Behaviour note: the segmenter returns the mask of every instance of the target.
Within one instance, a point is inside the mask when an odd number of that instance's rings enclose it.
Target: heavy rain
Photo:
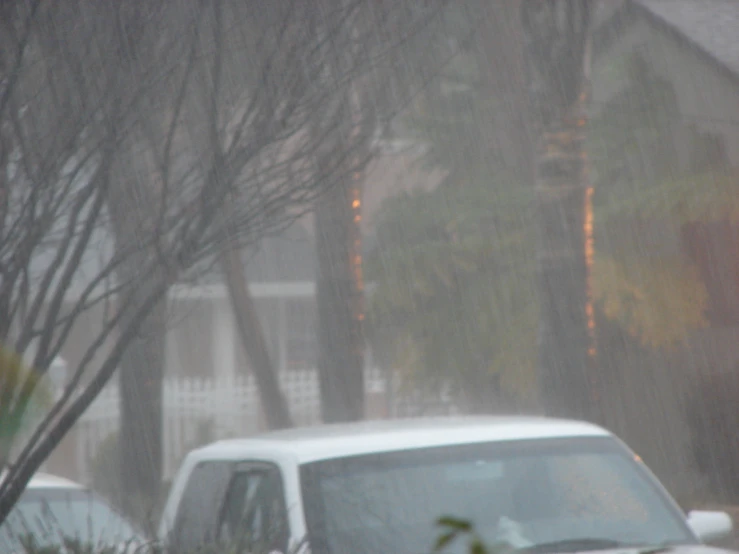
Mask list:
[[[739,295],[739,0],[7,0],[0,7],[0,554],[548,554],[577,552],[703,554],[739,547]]]

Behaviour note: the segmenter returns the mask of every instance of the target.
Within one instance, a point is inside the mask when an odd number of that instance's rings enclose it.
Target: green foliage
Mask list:
[[[423,143],[428,149],[423,161],[428,166],[442,169],[450,174],[450,181],[457,185],[488,179],[509,167],[509,161],[504,158],[502,149],[495,147],[497,140],[511,129],[504,128],[510,121],[502,116],[510,109],[497,90],[490,90],[490,84],[485,82],[484,75],[494,61],[489,59],[486,52],[481,51],[479,41],[481,33],[490,32],[489,25],[480,18],[492,17],[480,6],[480,0],[459,0],[445,4],[439,23],[443,29],[423,43],[423,49],[436,52],[438,59],[444,59],[445,63],[436,65],[438,71],[414,101],[413,108],[405,113],[401,120],[408,136]],[[503,17],[503,11],[493,7],[497,17]]]
[[[52,392],[46,381],[42,379],[42,374],[25,364],[21,356],[17,354],[9,348],[0,346],[0,451],[6,452],[5,444],[11,444],[18,435],[28,430],[30,426],[37,422],[51,405],[53,401]],[[35,387],[31,398],[22,398],[22,390],[27,381],[33,383]],[[18,409],[24,402],[27,403],[25,411]]]
[[[467,87],[453,82],[448,82],[449,91],[429,91],[416,103],[416,109],[406,120],[414,138],[421,140],[429,146],[426,157],[427,165],[444,168],[457,182],[484,176],[490,168],[503,167],[504,160],[500,158],[496,149],[490,147],[488,138],[489,129],[495,122],[491,115],[501,108],[496,99],[471,86]],[[460,57],[456,61],[461,64],[466,58]]]
[[[534,297],[532,236],[526,225],[529,216],[531,191],[504,181],[496,186],[490,182],[441,187],[433,192],[420,192],[399,197],[386,203],[378,217],[377,248],[367,260],[367,277],[377,285],[369,304],[370,328],[376,352],[385,352],[385,361],[435,386],[450,382],[456,391],[468,396],[481,391],[492,381],[499,382],[503,390],[510,393],[524,393],[530,386],[534,361],[531,344],[535,337],[536,315]]]
[[[736,193],[737,177],[727,170],[715,138],[698,132],[681,117],[674,88],[649,63],[646,54],[636,53],[600,70],[606,76],[611,73],[611,85],[621,84],[621,91],[603,106],[596,106],[598,112],[591,120],[588,147],[595,171],[595,241],[597,253],[593,272],[593,292],[606,316],[616,321],[644,345],[654,349],[675,345],[692,330],[706,326],[707,291],[697,269],[682,251],[680,226],[689,221],[739,220],[739,198]],[[673,138],[678,132],[691,138],[688,159],[684,150],[679,154]]]
[[[120,554],[121,550],[121,545],[107,545],[97,544],[74,537],[62,537],[61,544],[40,544],[38,540],[34,535],[29,533],[20,538],[22,550],[22,554]]]
[[[243,554],[247,552],[250,554],[270,554],[276,551],[274,548],[262,544],[252,545],[248,548],[245,548],[245,544],[240,541],[233,541],[223,544],[211,544],[205,545],[193,551],[174,553],[177,554]],[[308,540],[304,539],[300,541],[296,541],[295,545],[291,546],[285,554],[299,554],[305,546]],[[154,554],[147,551],[145,554]]]
[[[367,277],[377,285],[369,305],[370,338],[382,363],[400,369],[433,388],[450,383],[462,395],[487,394],[491,382],[504,393],[525,394],[534,382],[536,330],[538,315],[536,299],[533,188],[506,177],[506,162],[496,158],[495,133],[506,132],[496,126],[497,99],[482,88],[476,58],[463,47],[436,83],[425,91],[406,121],[410,133],[430,146],[424,161],[447,171],[448,179],[437,191],[408,194],[386,201],[377,219],[377,249],[366,261]],[[671,83],[652,68],[646,55],[638,53],[597,69],[596,78],[608,79],[621,90],[603,106],[597,106],[589,126],[588,149],[595,176],[595,250],[591,285],[599,310],[650,349],[676,345],[689,331],[706,326],[707,293],[695,267],[680,251],[679,225],[685,221],[739,218],[739,197],[736,193],[737,179],[718,166],[710,139],[695,132],[689,173],[678,173],[681,161],[671,136],[686,127]],[[459,38],[470,25],[465,9],[452,8]],[[667,232],[653,240],[644,235],[640,221],[664,227]]]
[[[70,537],[62,538],[62,544],[40,544],[36,538],[29,534],[19,538],[22,550],[15,554],[120,554],[124,553],[133,554],[163,554],[171,552],[160,544],[150,543],[142,545],[117,545],[98,544]],[[197,549],[193,552],[181,553],[179,554],[242,554],[244,550],[241,544],[211,544]],[[268,554],[274,550],[266,546],[257,546],[247,551],[254,554]],[[297,554],[304,545],[305,541],[301,541],[294,547],[285,554]]]
[[[111,545],[94,543],[71,537],[64,537],[60,544],[41,544],[31,533],[18,538],[22,549],[15,554],[121,554],[125,553],[132,554],[163,554],[172,552],[161,545],[156,543],[138,544],[119,544]],[[194,551],[180,554],[240,554],[244,552],[243,545],[235,544],[211,544],[201,547]],[[248,551],[254,554],[268,554],[274,550],[266,546],[256,546]],[[305,541],[300,541],[293,547],[285,554],[296,554],[304,547]]]
[[[681,177],[667,178],[647,188],[632,191],[625,197],[614,198],[601,207],[598,215],[601,221],[608,222],[618,219],[658,219],[676,224],[694,221],[711,222],[726,221],[739,221],[739,196],[737,192],[739,185],[739,175],[724,170],[708,171]]]
[[[480,26],[480,6],[474,1],[465,0],[445,6],[444,26],[443,40],[428,47],[454,53],[418,98],[403,123],[408,134],[428,147],[422,162],[447,174],[446,182],[436,190],[403,195],[386,201],[376,220],[376,249],[366,260],[366,277],[376,285],[368,307],[370,340],[381,364],[402,370],[414,386],[433,390],[449,387],[471,406],[482,409],[493,407],[492,396],[511,398],[529,393],[534,375],[536,323],[534,238],[532,226],[533,188],[510,177],[513,172],[494,142],[508,131],[498,116],[503,113],[502,99],[484,82],[481,64],[491,63],[473,39]]]
[[[471,522],[461,519],[448,516],[440,518],[436,524],[443,530],[436,542],[434,552],[443,552],[444,548],[450,545],[459,538],[464,537],[468,537],[468,550],[469,554],[508,554],[516,551],[512,546],[506,543],[498,543],[491,545],[486,545],[482,538],[477,534]]]
[[[594,265],[593,276],[594,296],[601,306],[606,317],[618,321],[633,337],[637,337],[642,344],[654,348],[664,347],[675,344],[684,337],[687,330],[701,328],[707,325],[705,314],[707,294],[694,266],[688,263],[683,256],[646,258],[622,264],[614,258],[598,257]]]

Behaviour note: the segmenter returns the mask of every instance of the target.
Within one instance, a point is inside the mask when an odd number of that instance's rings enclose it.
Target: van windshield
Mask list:
[[[477,532],[490,543],[505,541],[513,547],[534,552],[567,552],[602,549],[625,545],[697,544],[680,512],[634,456],[611,438],[588,438],[487,443],[367,455],[305,464],[301,470],[304,504],[312,553],[335,554],[346,552],[357,554],[419,554],[432,551],[441,530],[434,525],[440,516],[452,516],[472,522]],[[464,552],[464,541],[450,547],[447,552]]]
[[[71,539],[86,545],[105,547],[112,547],[124,544],[142,538],[128,522],[92,492],[81,489],[47,488],[35,488],[26,491],[0,528],[0,554],[26,551],[25,544],[32,539],[37,546],[58,546]]]

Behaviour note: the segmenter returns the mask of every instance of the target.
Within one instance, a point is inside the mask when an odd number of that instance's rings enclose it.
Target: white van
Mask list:
[[[541,418],[509,417],[465,417],[374,422],[291,429],[238,440],[221,441],[189,453],[174,480],[159,529],[160,538],[180,554],[186,554],[206,545],[239,541],[240,551],[289,552],[302,545],[314,554],[419,554],[432,552],[440,530],[435,524],[440,516],[452,516],[473,522],[478,533],[490,543],[504,541],[525,554],[617,550],[624,553],[658,549],[682,550],[696,554],[704,541],[716,540],[732,531],[731,517],[721,512],[692,512],[687,517],[636,455],[608,431],[589,423]],[[446,552],[464,552],[464,543],[451,543]]]

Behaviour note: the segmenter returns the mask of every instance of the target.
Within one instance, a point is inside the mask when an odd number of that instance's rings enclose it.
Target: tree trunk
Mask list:
[[[359,225],[360,183],[347,180],[318,197],[315,213],[316,246],[318,263],[317,280],[318,326],[318,368],[323,422],[328,423],[363,419],[365,408],[364,375],[364,346],[362,330],[361,242]]]
[[[479,26],[475,34],[473,45],[476,56],[479,61],[481,83],[491,97],[498,99],[501,108],[495,115],[496,124],[483,130],[487,149],[499,152],[505,163],[505,167],[523,183],[532,183],[534,179],[532,159],[535,135],[526,101],[526,83],[524,68],[524,43],[521,26],[521,14],[515,2],[492,2],[488,0],[479,0],[471,5],[479,21]]]
[[[240,340],[255,375],[267,424],[270,429],[279,429],[293,426],[286,401],[280,389],[276,373],[273,366],[260,322],[247,284],[240,252],[226,243],[220,253],[220,264],[227,286],[237,325]]]
[[[547,412],[554,415],[596,420],[597,400],[594,396],[593,379],[596,373],[592,362],[593,348],[588,306],[589,272],[586,250],[586,219],[589,208],[589,193],[585,175],[582,129],[578,115],[573,113],[571,117],[566,118],[559,129],[544,133],[537,154],[537,175],[538,287],[540,298],[539,356],[542,379],[541,390],[545,391],[544,404]]]
[[[538,346],[542,400],[546,412],[550,415],[600,421],[596,378],[593,312],[590,294],[590,262],[592,258],[592,189],[588,183],[584,141],[585,137],[590,9],[589,0],[557,0],[545,3],[534,0],[525,0],[522,4],[522,20],[527,37],[529,80],[533,105],[541,130],[536,152],[537,272],[540,307],[540,320]]]
[[[159,498],[162,468],[162,402],[163,378],[166,350],[167,297],[158,303],[140,326],[136,335],[123,354],[119,368],[121,422],[119,438],[121,457],[121,481],[125,486],[126,498],[121,499],[130,515],[147,517],[152,514],[140,514],[141,508],[151,512]],[[153,172],[149,172],[144,159],[137,155],[133,142],[124,147],[120,159],[114,168],[115,182],[111,188],[108,204],[114,234],[116,253],[125,258],[116,276],[121,283],[131,283],[142,280],[141,269],[149,267],[156,254],[150,246],[141,243],[142,230],[153,226],[152,216],[146,209],[156,204],[141,199],[151,199],[153,195],[152,184]],[[141,297],[128,299],[137,305],[148,296],[148,287],[140,286],[130,292]],[[162,275],[149,275],[149,279],[160,279]],[[130,323],[124,319],[121,328],[125,329]],[[136,245],[141,245],[137,251],[130,253]]]
[[[155,305],[140,327],[137,335],[131,342],[122,358],[119,371],[121,422],[119,440],[121,460],[121,478],[126,497],[121,499],[126,512],[143,523],[152,525],[155,507],[159,501],[162,467],[163,380],[166,346],[167,301],[163,300]]]

